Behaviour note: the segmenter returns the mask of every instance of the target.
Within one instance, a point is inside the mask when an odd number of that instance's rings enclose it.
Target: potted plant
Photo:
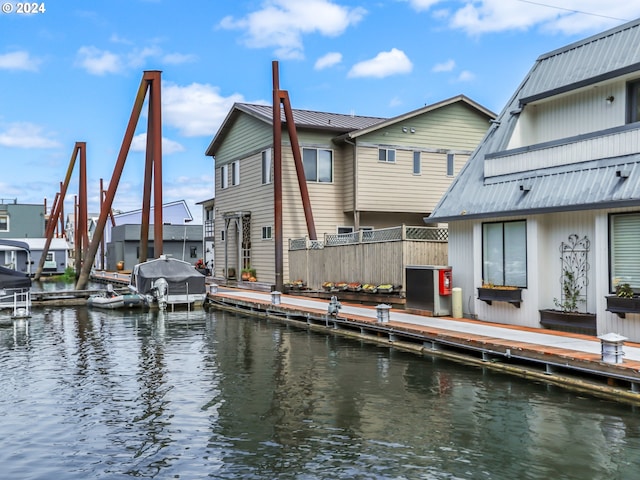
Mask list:
[[[483,282],[482,286],[478,288],[478,299],[483,301],[491,306],[493,301],[497,301],[506,302],[511,304],[520,309],[520,304],[522,300],[522,288],[513,286],[507,286],[495,285],[491,283]]]
[[[244,281],[251,281],[251,278],[255,279],[252,281],[255,281],[256,275],[256,270],[250,267],[246,267],[248,268],[243,268],[241,271],[241,280]]]
[[[606,296],[607,306],[606,310],[617,314],[621,318],[625,318],[627,313],[640,313],[640,298],[635,294],[633,289],[629,283],[618,283],[615,287],[615,295]]]

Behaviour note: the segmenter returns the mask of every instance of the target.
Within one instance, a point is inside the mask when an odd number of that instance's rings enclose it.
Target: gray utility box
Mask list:
[[[410,309],[430,311],[433,316],[451,316],[451,303],[452,271],[450,266],[406,266],[406,308]]]

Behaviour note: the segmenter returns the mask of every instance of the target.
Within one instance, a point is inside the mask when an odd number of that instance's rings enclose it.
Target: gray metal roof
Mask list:
[[[297,128],[307,128],[335,132],[336,136],[371,126],[383,122],[387,118],[362,116],[296,109],[292,109],[294,122]],[[252,116],[270,125],[273,123],[273,110],[271,105],[240,103],[235,103],[223,122],[206,151],[205,155],[214,156],[222,141],[230,129],[235,118],[242,112]],[[281,122],[286,123],[284,109],[281,109]]]
[[[484,218],[538,213],[640,205],[640,154],[604,159],[485,178],[484,173],[485,156],[504,150],[518,119],[518,112],[523,101],[535,96],[545,96],[564,88],[577,88],[579,82],[588,82],[607,75],[616,76],[625,68],[640,70],[640,19],[558,50],[540,56],[473,154],[439,202],[430,216],[424,219],[428,222],[445,222],[470,218]],[[631,174],[626,178],[616,176],[616,170],[627,169]],[[528,192],[520,188],[523,183],[532,188]]]
[[[528,99],[534,99],[562,92],[580,86],[585,86],[607,78],[607,76],[616,76],[628,70],[637,70],[640,63],[640,32],[638,19],[540,56],[537,61],[528,81],[523,87],[520,97],[526,104]]]

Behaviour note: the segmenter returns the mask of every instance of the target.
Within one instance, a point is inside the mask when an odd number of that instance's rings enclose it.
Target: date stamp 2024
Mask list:
[[[8,14],[12,13],[19,14],[41,14],[46,12],[45,2],[17,2],[19,3],[3,2],[0,8],[2,13]]]

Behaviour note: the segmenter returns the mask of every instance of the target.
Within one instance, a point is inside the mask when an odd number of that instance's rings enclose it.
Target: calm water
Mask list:
[[[127,313],[68,308],[35,311],[28,325],[6,321],[0,328],[0,479],[124,479],[128,478],[317,479],[640,479],[640,415],[634,407],[603,401],[485,370],[224,312]]]

